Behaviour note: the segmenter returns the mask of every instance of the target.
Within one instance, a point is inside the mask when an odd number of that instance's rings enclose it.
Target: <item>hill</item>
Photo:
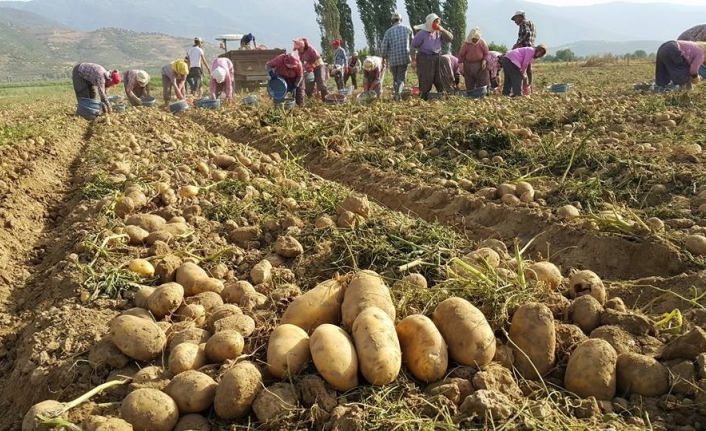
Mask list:
[[[617,55],[631,54],[638,50],[643,50],[647,53],[655,53],[663,41],[649,40],[639,40],[635,41],[616,42],[606,41],[581,41],[550,48],[549,54],[552,54],[561,49],[569,49],[577,56],[582,57],[609,53]]]

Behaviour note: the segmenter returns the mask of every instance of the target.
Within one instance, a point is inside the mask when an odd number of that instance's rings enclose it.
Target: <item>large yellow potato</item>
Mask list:
[[[177,310],[183,301],[184,295],[184,289],[179,283],[169,282],[161,285],[152,292],[147,299],[147,304],[150,311],[158,321]]]
[[[402,355],[394,324],[389,315],[381,309],[376,307],[368,307],[361,312],[355,320],[352,327],[355,346],[361,371],[366,380],[372,384],[379,386],[391,383],[397,378],[401,367]]]
[[[309,333],[318,326],[325,323],[337,324],[340,320],[341,305],[344,293],[344,284],[336,279],[332,279],[322,282],[313,288],[295,299],[288,307],[281,319],[281,324],[293,324],[303,329]]]
[[[209,277],[207,272],[193,262],[185,262],[176,270],[176,283],[180,284],[184,289],[185,296],[192,296],[205,291],[210,291],[210,289],[202,289],[199,285],[206,284]]]
[[[144,389],[138,389],[128,394],[123,401],[120,408],[120,414],[123,419],[132,425],[135,431],[171,431],[179,420],[179,411],[176,403],[173,399],[163,392],[156,389],[142,388]]]
[[[157,358],[162,352],[166,344],[166,337],[163,331],[154,323],[150,321],[139,317],[128,315],[122,315],[113,319],[110,323],[109,338],[118,348],[125,355],[137,360],[146,361]]]
[[[217,383],[210,376],[195,370],[188,370],[174,377],[164,390],[176,403],[181,414],[190,413],[197,413],[205,410],[210,407],[214,400]]]
[[[438,304],[433,313],[433,321],[442,335],[448,346],[450,358],[461,365],[479,367],[492,361],[496,348],[496,342],[493,331],[481,311],[467,301],[461,298],[453,297],[445,300]]]
[[[207,340],[205,351],[206,355],[209,361],[213,363],[222,363],[229,359],[235,359],[242,353],[244,346],[244,338],[240,333],[234,330],[227,330],[216,333]]]
[[[536,380],[547,374],[552,368],[555,361],[556,337],[554,321],[552,313],[546,305],[538,303],[527,303],[518,308],[513,315],[509,335],[511,340],[515,360],[514,365],[526,379]]]
[[[397,324],[396,329],[400,344],[403,364],[409,369],[416,378],[424,382],[433,382],[442,378],[446,372],[448,364],[448,348],[441,334],[430,318],[422,315],[410,315]]]
[[[353,276],[346,289],[342,304],[341,303],[342,320],[344,327],[350,329],[358,315],[365,309],[369,307],[376,307],[387,313],[391,320],[394,322],[396,315],[395,308],[389,290],[381,276],[373,271],[365,270],[357,273]]]
[[[176,376],[177,375],[188,370],[194,370],[200,368],[206,364],[207,362],[205,350],[205,344],[199,344],[199,345],[186,342],[187,343],[182,343],[174,347],[169,354],[168,367],[169,371]]]
[[[295,325],[289,324],[284,324],[277,327],[270,335],[267,352],[267,361],[268,369],[274,377],[281,378],[297,374],[304,368],[311,358],[309,335],[301,328]]]
[[[331,324],[322,324],[315,329],[310,338],[310,348],[313,361],[320,374],[331,386],[340,391],[346,391],[358,387],[358,361],[355,346],[349,334],[339,327]]]
[[[582,398],[593,396],[598,400],[611,400],[615,397],[617,380],[617,352],[608,342],[602,339],[588,339],[580,344],[570,355],[564,378],[565,388]]]
[[[263,386],[262,376],[259,369],[252,362],[242,362],[237,364],[223,374],[220,382],[217,388],[214,403],[214,407],[218,416],[227,420],[243,418],[249,414],[253,402],[258,392]]]

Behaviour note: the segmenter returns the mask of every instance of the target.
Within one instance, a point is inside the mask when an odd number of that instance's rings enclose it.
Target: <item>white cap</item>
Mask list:
[[[214,80],[218,83],[220,84],[224,82],[226,75],[227,71],[222,67],[217,67],[212,71],[211,75]]]
[[[525,11],[519,10],[517,10],[511,18],[512,21],[516,16],[520,16],[525,17]]]
[[[392,15],[391,19],[394,20],[402,20],[402,15],[398,12],[394,12]]]

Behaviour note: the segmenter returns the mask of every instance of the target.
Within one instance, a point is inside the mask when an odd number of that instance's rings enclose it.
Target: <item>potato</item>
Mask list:
[[[205,343],[200,344],[198,345],[190,343],[183,343],[174,347],[169,354],[168,367],[169,371],[176,376],[177,375],[188,370],[194,370],[206,365],[207,361],[205,351]]]
[[[448,364],[448,348],[440,332],[428,317],[418,314],[408,316],[397,324],[396,331],[401,347],[403,363],[417,379],[427,383],[441,379],[446,372]]]
[[[236,163],[237,159],[235,157],[225,154],[221,154],[213,157],[212,162],[218,167],[223,169],[227,169]]]
[[[120,315],[128,315],[137,317],[148,320],[148,321],[153,322],[155,321],[154,317],[149,310],[142,308],[137,307],[133,307],[122,312]]]
[[[120,350],[124,354],[136,360],[147,361],[154,359],[160,356],[166,344],[166,336],[162,330],[154,323],[145,319],[133,316],[126,315],[114,318],[110,323],[109,336],[111,340]]]
[[[485,365],[491,361],[495,353],[496,341],[493,332],[484,315],[474,306],[462,298],[453,297],[445,300],[438,304],[433,313],[433,321],[442,335],[448,346],[450,358],[461,365],[478,367]]]
[[[134,390],[144,388],[148,388],[162,390],[169,384],[174,375],[169,371],[157,366],[148,366],[138,371],[133,377],[133,379],[129,387],[130,390]]]
[[[244,347],[244,338],[238,331],[230,330],[226,330],[214,334],[206,343],[205,352],[208,360],[212,363],[222,363],[230,359],[234,359],[241,355]]]
[[[344,291],[344,284],[336,279],[332,279],[323,282],[298,297],[289,305],[280,322],[282,324],[293,324],[303,329],[309,333],[321,324],[327,323],[336,324],[340,321],[341,309],[341,304],[343,300]]]
[[[670,373],[667,367],[651,357],[635,353],[625,353],[618,356],[616,367],[617,379],[617,387],[620,393],[627,393],[640,395],[646,397],[660,397],[668,393],[670,389]]]
[[[530,265],[525,269],[525,276],[529,279],[535,280],[540,283],[543,283],[552,290],[556,290],[562,282],[562,278],[561,273],[555,265],[547,261],[537,262]]]
[[[564,378],[565,388],[582,398],[593,396],[598,400],[612,400],[616,392],[616,372],[617,354],[615,350],[607,341],[600,339],[588,339],[580,344],[570,355]]]
[[[217,320],[213,325],[214,333],[229,330],[234,330],[239,332],[244,337],[248,337],[255,331],[255,321],[249,316],[242,314],[230,316]]]
[[[221,294],[222,299],[226,303],[236,304],[240,305],[243,298],[248,292],[256,292],[252,284],[246,281],[240,280],[238,281],[233,281],[226,284]]]
[[[299,404],[296,389],[291,383],[276,383],[273,385],[265,388],[258,393],[253,403],[252,407],[255,414],[260,422],[266,422],[275,419],[295,410]]]
[[[88,419],[81,424],[81,429],[84,431],[132,431],[133,429],[132,425],[123,419],[117,418],[109,418],[101,416],[97,416],[93,415],[88,417]]]
[[[177,346],[184,343],[199,344],[207,342],[212,335],[209,331],[199,328],[192,327],[181,331],[171,333],[169,337],[169,350],[172,351]]]
[[[372,271],[364,270],[355,274],[346,288],[342,304],[341,303],[342,320],[344,327],[350,329],[358,315],[365,309],[369,307],[376,307],[387,313],[393,323],[396,315],[395,308],[388,288],[380,275]]]
[[[601,315],[603,308],[599,302],[593,297],[589,295],[584,295],[573,300],[569,309],[569,314],[571,321],[579,327],[584,333],[589,334],[600,325]]]
[[[137,307],[148,309],[148,299],[154,291],[156,289],[153,287],[142,287],[134,294],[133,299],[133,304]]]
[[[197,327],[202,327],[205,323],[206,313],[205,309],[202,305],[198,304],[183,304],[173,313],[172,318],[176,321],[180,321],[189,320],[194,322]]]
[[[208,419],[206,417],[196,414],[188,414],[181,417],[175,427],[173,431],[211,431],[211,426]]]
[[[311,354],[309,346],[310,342],[308,334],[302,329],[295,325],[289,324],[284,324],[277,327],[270,335],[267,352],[267,363],[268,369],[274,377],[281,378],[298,374],[304,368],[311,358]]]
[[[187,370],[175,376],[164,390],[176,403],[181,414],[188,413],[197,413],[206,410],[214,401],[217,384],[212,378],[205,374],[195,370]]]
[[[356,350],[352,339],[344,330],[337,326],[330,324],[320,324],[313,332],[310,339],[310,348],[313,361],[320,374],[331,386],[340,391],[347,391],[358,386],[358,362]]]
[[[263,385],[262,376],[260,371],[252,362],[239,362],[223,374],[220,382],[217,387],[214,402],[214,407],[217,415],[223,419],[230,420],[243,418],[249,414],[253,401]]]
[[[134,214],[129,217],[125,222],[126,225],[133,225],[138,226],[143,229],[151,233],[159,230],[163,228],[166,224],[166,220],[159,216],[152,214]]]
[[[185,296],[193,296],[206,290],[201,290],[200,284],[204,284],[209,277],[205,270],[204,270],[194,263],[190,262],[185,262],[176,270],[176,283],[180,284],[184,288]]]
[[[206,312],[210,314],[214,309],[224,304],[223,300],[220,294],[210,291],[200,293],[185,300],[186,304],[199,304],[203,306]]]
[[[166,316],[171,314],[178,309],[184,299],[184,289],[179,283],[165,283],[156,288],[147,299],[148,307],[156,319],[160,320]]]
[[[154,266],[148,261],[144,259],[133,259],[129,262],[128,267],[129,271],[133,272],[145,277],[152,277],[155,271]]]
[[[519,307],[513,315],[509,335],[510,340],[512,340],[513,355],[515,359],[514,365],[525,379],[536,380],[547,374],[552,368],[555,362],[556,336],[553,316],[551,311],[546,305],[538,303],[528,303]]]
[[[398,376],[401,366],[401,351],[393,321],[387,313],[378,307],[368,307],[362,310],[354,322],[352,328],[353,336],[361,372],[369,383],[379,386],[393,382]]]
[[[587,270],[583,270],[575,273],[569,278],[569,287],[568,291],[569,295],[572,299],[585,295],[589,295],[593,297],[598,301],[600,305],[604,305],[606,301],[606,292],[605,287],[602,281],[593,271]]]
[[[221,319],[232,316],[239,315],[243,314],[241,309],[237,305],[229,304],[225,304],[214,309],[207,317],[205,327],[212,331],[213,329],[214,323]]]
[[[128,394],[122,402],[120,409],[120,413],[121,417],[132,425],[135,431],[171,431],[179,420],[179,412],[176,402],[166,394],[158,390],[154,389],[145,388],[143,389],[138,389]]]

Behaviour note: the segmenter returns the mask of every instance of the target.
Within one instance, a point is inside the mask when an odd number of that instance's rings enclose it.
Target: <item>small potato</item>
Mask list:
[[[109,336],[111,340],[120,350],[124,354],[136,360],[147,361],[154,359],[160,356],[166,344],[166,335],[157,325],[150,321],[134,316],[125,315],[114,318],[110,323]]]
[[[380,386],[393,382],[398,376],[401,366],[401,351],[393,321],[387,313],[378,307],[367,307],[359,313],[352,326],[353,336],[361,372],[368,382],[373,385]]]
[[[208,315],[205,326],[208,329],[212,331],[214,323],[221,319],[232,316],[239,315],[243,314],[241,309],[237,305],[229,304],[225,304],[216,308]]]
[[[175,376],[164,390],[176,403],[181,414],[188,413],[197,413],[206,410],[214,401],[217,384],[212,378],[205,374],[195,370],[188,370]]]
[[[352,328],[354,322],[358,315],[365,309],[369,307],[376,307],[387,313],[393,323],[397,314],[388,288],[380,275],[372,271],[364,270],[355,274],[346,288],[342,304],[341,303],[342,322],[345,328]]]
[[[222,363],[230,359],[234,359],[241,355],[244,347],[244,338],[238,331],[230,330],[226,330],[214,334],[206,343],[205,353],[210,363]]]
[[[325,323],[337,324],[340,320],[341,310],[341,304],[343,300],[344,290],[344,284],[336,279],[332,279],[323,282],[296,298],[288,307],[281,319],[281,324],[293,324],[303,329],[309,333],[319,325]]]
[[[528,303],[519,307],[513,314],[509,336],[513,343],[514,365],[526,379],[537,380],[548,373],[552,368],[555,362],[556,338],[555,327],[552,312],[546,305],[538,303]]]
[[[154,266],[148,261],[144,259],[133,259],[128,263],[128,268],[130,271],[140,275],[144,277],[152,277],[155,271]]]
[[[214,292],[206,291],[198,294],[192,297],[186,299],[186,304],[199,304],[203,306],[206,312],[210,314],[216,308],[224,304],[223,300],[218,293]]]
[[[148,232],[154,232],[159,230],[163,228],[166,224],[166,220],[159,216],[152,214],[136,214],[129,216],[125,223],[127,225],[133,225],[138,226]]]
[[[617,354],[615,350],[607,341],[600,339],[588,339],[580,344],[570,355],[564,378],[565,388],[582,398],[593,396],[598,400],[612,400],[616,393],[616,372]]]
[[[569,314],[571,321],[579,327],[584,333],[589,334],[600,325],[601,315],[603,308],[599,302],[593,297],[589,295],[584,295],[573,300],[569,309]]]
[[[169,354],[168,367],[169,371],[176,376],[177,375],[188,370],[194,370],[206,365],[207,361],[205,351],[205,344],[203,343],[198,345],[190,343],[183,343],[174,347]]]
[[[180,321],[189,320],[194,322],[197,327],[203,326],[205,322],[206,314],[205,308],[199,304],[182,304],[174,313],[172,317],[175,321]]]
[[[155,318],[159,320],[171,314],[178,309],[184,299],[184,290],[182,286],[176,283],[165,283],[156,288],[148,298],[147,300],[149,309],[155,317]]]
[[[256,292],[252,284],[246,281],[240,280],[238,281],[230,282],[226,284],[221,294],[222,299],[226,303],[241,305],[241,301],[246,294],[252,292]]]
[[[197,414],[188,414],[181,417],[175,427],[173,431],[211,431],[211,426],[209,420],[205,417]]]
[[[569,278],[569,287],[568,291],[569,295],[572,299],[585,295],[589,295],[593,297],[598,301],[600,305],[604,305],[606,301],[606,292],[605,287],[601,279],[593,271],[587,270],[583,270],[575,273]]]
[[[181,344],[188,343],[199,345],[198,344],[206,343],[212,334],[208,331],[203,329],[195,327],[176,332],[173,332],[170,336],[170,340],[168,346],[170,351],[174,350],[175,347]],[[184,321],[179,323],[185,323]]]
[[[220,382],[217,387],[214,402],[214,407],[217,415],[223,419],[229,420],[240,419],[248,415],[250,412],[252,404],[257,394],[263,386],[262,376],[260,371],[252,362],[239,362],[223,374]]]
[[[554,290],[558,288],[562,281],[561,273],[555,265],[547,261],[537,262],[530,265],[525,269],[525,276],[530,279],[535,280],[540,283],[544,283],[549,289]]]
[[[177,405],[173,399],[161,391],[154,389],[143,388],[145,389],[138,389],[128,394],[122,402],[120,409],[120,413],[121,417],[132,425],[135,431],[171,431],[179,420],[179,413]]]
[[[289,324],[284,324],[277,327],[270,335],[267,352],[267,363],[268,369],[274,377],[281,378],[298,374],[304,368],[311,358],[311,354],[309,346],[310,342],[308,334],[302,329],[295,325]]]
[[[496,348],[496,342],[494,334],[483,313],[467,301],[456,296],[445,300],[438,304],[433,313],[433,320],[442,335],[448,346],[450,358],[462,365],[478,367],[485,365],[493,359]]]
[[[134,294],[133,298],[133,302],[136,307],[139,307],[144,309],[148,309],[148,299],[150,295],[154,292],[155,288],[153,287],[142,287]]]
[[[169,384],[173,376],[169,371],[157,366],[148,366],[140,370],[133,376],[133,380],[129,387],[131,391],[136,389],[147,388],[162,390]]]
[[[95,415],[90,417],[80,425],[83,431],[131,431],[134,429],[131,424],[124,420],[119,418],[109,418]]]
[[[403,362],[416,378],[427,383],[439,380],[444,377],[448,364],[448,348],[441,334],[433,323],[428,317],[421,315],[410,315],[397,324],[396,329],[402,352],[402,358]]]
[[[330,324],[321,324],[313,332],[309,343],[314,364],[321,375],[331,386],[340,391],[347,391],[358,386],[358,364],[357,353],[352,339],[344,330],[337,326]]]

